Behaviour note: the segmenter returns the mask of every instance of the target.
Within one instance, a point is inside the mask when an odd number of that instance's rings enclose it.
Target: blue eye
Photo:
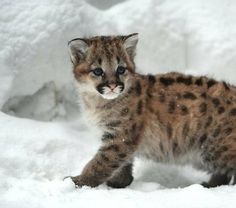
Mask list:
[[[93,71],[93,73],[97,76],[102,76],[104,72],[103,71],[101,68],[95,68]]]
[[[126,70],[126,68],[122,66],[118,66],[117,70],[116,71],[117,74],[120,75],[124,74]]]

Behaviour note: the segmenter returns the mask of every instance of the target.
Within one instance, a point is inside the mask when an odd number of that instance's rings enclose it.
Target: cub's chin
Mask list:
[[[120,94],[121,93],[109,92],[108,93],[102,94],[100,94],[103,98],[109,100],[116,99]]]

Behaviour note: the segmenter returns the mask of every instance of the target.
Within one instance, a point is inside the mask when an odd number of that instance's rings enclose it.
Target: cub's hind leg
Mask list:
[[[202,185],[207,188],[216,187],[222,185],[228,185],[231,179],[231,177],[230,177],[226,174],[213,174],[208,182],[203,182]]]
[[[226,127],[221,127],[220,132],[218,137],[212,137],[203,147],[204,150],[202,155],[203,157],[203,161],[206,166],[210,172],[214,173],[208,183],[204,183],[202,184],[206,187],[214,187],[222,185],[228,185],[230,182],[233,175],[235,175],[236,171],[236,137],[235,130],[233,133],[231,130],[229,135],[225,137],[225,132],[229,132],[227,125]]]
[[[107,185],[114,188],[124,188],[132,183],[133,179],[132,172],[132,163],[128,163],[118,169],[111,178],[107,181]]]

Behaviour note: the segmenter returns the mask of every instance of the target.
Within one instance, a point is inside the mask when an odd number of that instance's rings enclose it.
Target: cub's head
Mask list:
[[[68,44],[72,62],[74,67],[74,75],[79,85],[80,90],[101,95],[104,99],[114,99],[123,93],[127,91],[130,86],[130,82],[129,81],[132,77],[135,71],[135,66],[134,61],[135,51],[138,40],[138,34],[134,33],[126,36],[98,36],[86,39],[82,38],[72,39]]]

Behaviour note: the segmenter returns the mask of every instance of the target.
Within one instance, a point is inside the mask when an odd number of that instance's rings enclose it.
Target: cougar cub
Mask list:
[[[190,162],[197,167],[209,171],[212,175],[210,181],[203,184],[208,187],[212,187],[224,184],[228,184],[236,172],[236,88],[225,83],[216,81],[206,77],[197,77],[176,73],[172,73],[153,75],[142,75],[135,72],[134,56],[138,38],[138,34],[131,34],[127,36],[99,36],[86,39],[81,38],[70,40],[69,45],[73,70],[81,100],[85,111],[91,115],[99,128],[103,131],[102,144],[94,157],[85,167],[80,175],[71,178],[77,186],[85,185],[94,187],[105,182],[112,187],[120,188],[129,185],[132,181],[132,162],[134,157],[138,155],[160,162],[170,162],[183,163]]]

